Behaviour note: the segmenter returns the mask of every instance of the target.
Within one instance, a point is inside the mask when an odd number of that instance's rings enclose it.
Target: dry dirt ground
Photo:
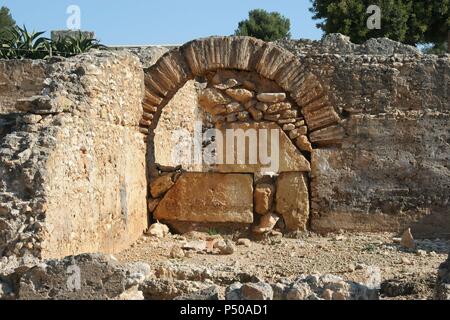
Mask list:
[[[363,276],[361,271],[370,266],[374,266],[380,268],[382,281],[394,282],[394,290],[399,282],[402,294],[394,294],[389,297],[383,294],[387,289],[382,289],[382,299],[428,299],[432,297],[438,267],[447,257],[450,246],[450,240],[432,239],[416,240],[417,249],[405,249],[400,246],[397,235],[389,233],[365,234],[341,234],[322,236],[314,234],[305,234],[290,238],[282,237],[273,237],[257,242],[252,241],[249,247],[243,246],[236,246],[235,252],[230,255],[217,255],[200,252],[189,252],[186,257],[179,259],[171,259],[170,254],[173,246],[180,246],[192,240],[192,236],[169,235],[161,239],[143,236],[135,245],[115,256],[122,262],[132,262],[143,261],[155,268],[170,261],[182,265],[207,267],[213,270],[230,270],[236,273],[241,271],[268,281],[276,281],[281,278],[295,278],[302,274],[332,274],[340,276],[346,280],[360,281]]]

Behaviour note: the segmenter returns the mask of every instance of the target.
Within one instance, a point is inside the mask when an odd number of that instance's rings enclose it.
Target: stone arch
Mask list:
[[[156,186],[160,180],[168,179],[171,186],[172,184],[167,176],[159,177],[156,167],[154,144],[154,131],[158,124],[162,111],[176,93],[190,80],[204,76],[208,73],[223,70],[230,70],[255,73],[265,79],[272,81],[288,95],[290,100],[294,102],[304,119],[308,132],[307,137],[310,144],[310,152],[315,148],[327,147],[331,145],[341,145],[344,133],[339,114],[333,106],[321,81],[316,75],[302,65],[301,61],[293,54],[288,51],[273,44],[250,37],[211,37],[191,41],[178,48],[167,53],[158,60],[156,64],[145,70],[145,95],[143,101],[143,114],[139,124],[140,130],[145,136],[145,141],[149,141],[148,152],[149,175],[151,180],[155,180]],[[313,199],[316,192],[313,186],[314,178],[311,174],[309,197],[312,215],[316,214],[315,210],[312,205]],[[160,201],[154,198],[149,201],[149,209],[152,214]]]
[[[340,117],[330,102],[321,82],[315,75],[304,68],[299,60],[292,53],[273,44],[250,37],[233,37],[213,37],[191,41],[178,48],[167,53],[157,61],[155,65],[145,70],[145,95],[143,101],[143,114],[139,124],[140,130],[145,136],[152,135],[163,109],[173,96],[187,82],[210,71],[225,69],[254,72],[265,78],[273,81],[289,94],[292,99],[296,102],[305,119],[309,134],[309,138],[315,147],[333,144],[340,144],[343,137],[343,130]]]

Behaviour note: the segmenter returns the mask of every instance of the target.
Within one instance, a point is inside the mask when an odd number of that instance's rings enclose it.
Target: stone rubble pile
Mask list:
[[[130,298],[139,300],[143,294],[136,289],[151,273],[150,267],[144,263],[121,265],[111,256],[96,254],[83,254],[83,255],[67,257],[60,260],[50,260],[31,267],[19,267],[15,272],[0,280],[0,287],[7,288],[6,293],[0,294],[0,299],[9,298],[29,300],[105,300]]]
[[[263,282],[253,283],[235,283],[226,288],[226,299],[229,300],[377,300],[379,297],[379,283],[375,286],[348,281],[344,281],[342,278],[332,275],[302,275],[293,282],[288,280],[284,280],[271,284]]]
[[[218,255],[232,255],[236,250],[236,246],[251,247],[252,241],[247,238],[238,238],[236,242],[229,239],[229,235],[224,238],[220,234],[212,235],[196,231],[192,231],[181,236],[176,236],[180,244],[173,245],[169,256],[173,259],[181,259],[194,253],[202,253]],[[280,217],[274,214],[267,214],[261,217],[259,225],[253,228],[253,236],[254,240],[267,240],[282,237],[282,233],[274,230],[275,225],[279,222]],[[170,231],[167,225],[158,222],[151,225],[145,234],[150,237],[162,239],[169,235]]]
[[[240,268],[239,264],[210,267],[187,264],[171,253],[172,259],[151,267],[147,263],[140,262],[121,264],[112,255],[88,254],[67,257],[63,259],[46,261],[30,266],[21,266],[11,273],[0,275],[0,300],[19,299],[53,299],[148,300],[271,300],[375,300],[388,297],[408,296],[416,293],[419,289],[416,284],[406,279],[392,279],[381,282],[380,268],[364,265],[359,266],[359,282],[345,280],[339,276],[328,274],[310,274],[300,275],[294,279],[290,278],[264,279],[253,275]],[[229,254],[229,247],[235,248],[232,240],[224,240],[219,236],[208,236],[210,240],[200,240],[186,239],[186,246],[177,250],[183,255],[193,250],[199,253],[200,250],[210,254]],[[439,300],[450,300],[450,253],[448,260],[440,266],[434,299]],[[239,239],[236,244],[251,246],[251,241],[247,239]]]
[[[86,300],[90,299],[105,300],[168,300],[177,299],[216,300],[220,299],[233,300],[359,300],[378,299],[379,280],[376,275],[368,277],[367,283],[363,284],[347,281],[332,275],[301,275],[295,281],[284,279],[274,282],[265,281],[232,267],[213,270],[205,267],[181,264],[174,262],[167,262],[153,269],[147,264],[142,262],[121,264],[112,256],[97,254],[83,254],[83,255],[67,257],[60,260],[50,260],[31,267],[21,267],[8,276],[0,276],[0,299],[51,299]]]
[[[450,252],[449,255],[446,261],[440,265],[438,272],[438,276],[437,281],[435,292],[435,299],[438,300],[450,300]]]

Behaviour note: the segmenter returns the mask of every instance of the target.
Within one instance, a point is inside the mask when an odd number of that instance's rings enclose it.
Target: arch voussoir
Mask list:
[[[255,71],[258,60],[259,62],[259,57],[261,50],[265,47],[266,43],[260,40],[254,38],[246,37],[237,37],[237,40],[232,42],[229,61],[230,61],[228,68],[246,71]]]
[[[317,110],[311,111],[305,111],[304,116],[308,126],[309,130],[313,132],[313,131],[317,130],[336,124],[340,123],[340,118],[336,112],[333,107],[328,105]]]
[[[163,101],[163,98],[160,97],[153,88],[152,85],[145,81],[145,90],[143,102],[144,105],[157,106]]]
[[[150,71],[150,73],[154,73],[157,75],[164,75],[166,79],[167,84],[166,85],[170,92],[171,91],[177,88],[189,79],[193,77],[192,73],[183,56],[179,50],[172,50],[161,58],[160,62],[155,69]]]
[[[185,56],[191,71],[194,76],[204,73],[208,68],[208,59],[205,47],[206,45],[204,40],[195,40],[188,43],[182,47],[182,51]]]
[[[335,126],[331,126],[315,131],[310,134],[310,138],[311,142],[319,145],[322,146],[333,144],[341,144],[343,139],[345,135],[344,129],[342,126],[338,125],[333,125]]]
[[[160,98],[160,99],[164,98],[167,94],[169,89],[165,88],[164,84],[158,76],[157,72],[149,72],[145,74],[144,81],[145,85],[147,89],[155,98],[155,99]]]
[[[260,75],[266,78],[271,80],[275,80],[277,73],[290,61],[295,57],[292,54],[284,50],[277,46],[271,44],[267,44],[263,50],[255,69]]]
[[[274,81],[279,84],[279,86],[288,92],[292,92],[296,85],[303,82],[306,76],[305,72],[304,67],[297,58],[293,58],[280,68],[278,72],[275,77]]]

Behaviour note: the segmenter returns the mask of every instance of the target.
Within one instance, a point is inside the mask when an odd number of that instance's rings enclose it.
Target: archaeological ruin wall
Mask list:
[[[54,258],[86,252],[117,252],[131,245],[154,220],[166,221],[175,231],[202,230],[248,230],[260,235],[275,226],[284,232],[311,230],[320,233],[340,231],[401,231],[410,226],[417,236],[447,237],[450,233],[450,171],[449,89],[450,65],[449,56],[422,55],[413,48],[384,39],[372,40],[358,47],[339,35],[331,35],[321,42],[287,41],[269,43],[246,37],[215,37],[193,41],[173,50],[92,52],[68,59],[54,58],[48,61],[0,61],[0,257]],[[186,141],[172,139],[177,129],[193,134],[199,121],[202,133],[209,128],[223,133],[229,129],[277,132],[279,139],[279,167],[265,172],[263,163],[223,164],[188,163],[189,156],[173,159],[171,151]],[[273,151],[269,141],[261,149]],[[224,155],[237,156],[233,151],[223,150]]]
[[[309,228],[322,233],[342,230],[357,231],[398,231],[410,226],[417,235],[449,236],[450,218],[448,212],[449,190],[448,98],[449,66],[448,56],[441,57],[424,55],[414,48],[385,39],[373,39],[362,45],[352,44],[345,36],[331,35],[320,42],[298,41],[280,41],[276,49],[268,45],[261,45],[237,39],[233,43],[221,37],[190,43],[168,54],[153,67],[147,70],[146,97],[144,104],[143,133],[150,125],[150,134],[159,110],[178,87],[175,83],[184,77],[206,77],[208,87],[214,77],[221,80],[214,84],[228,100],[226,87],[236,79],[238,90],[246,89],[256,96],[262,92],[244,85],[247,80],[241,74],[254,72],[267,81],[284,82],[281,86],[267,91],[282,92],[301,83],[305,95],[297,95],[293,105],[298,115],[282,120],[282,110],[274,112],[275,116],[258,113],[243,101],[223,101],[209,107],[212,114],[219,112],[222,122],[229,126],[248,126],[248,122],[266,121],[277,124],[282,128],[294,130],[293,137],[297,137],[298,131],[291,123],[305,121],[306,133],[293,141],[311,162],[311,171],[308,177],[310,207]],[[193,74],[171,67],[171,63],[180,66],[190,65],[197,73]],[[155,209],[160,200],[151,199],[150,209]],[[263,192],[271,199],[270,190],[275,190],[273,184]],[[214,96],[206,87],[206,95]],[[236,102],[242,105],[233,111]],[[221,113],[220,106],[229,108]],[[210,70],[220,70],[210,74]]]
[[[14,106],[14,112],[0,116],[0,121],[7,121],[7,125],[2,127],[0,151],[0,254],[7,257],[50,258],[85,252],[115,252],[124,249],[134,242],[147,227],[145,145],[138,128],[143,89],[143,75],[141,65],[136,57],[125,53],[99,53],[82,55],[72,59],[55,59],[45,63],[42,90],[31,96],[19,96]],[[3,63],[14,65],[14,60]],[[32,63],[25,61],[21,65]]]
[[[44,82],[46,75],[46,65],[43,61],[21,60],[12,61],[10,60],[0,60],[0,115],[3,115],[20,112],[16,107],[17,100],[31,97],[32,96],[37,95],[44,89]]]
[[[321,232],[344,230],[355,231],[399,231],[410,226],[417,236],[448,237],[450,233],[449,201],[450,197],[450,135],[449,129],[450,103],[449,95],[450,81],[450,71],[449,56],[422,55],[417,49],[386,39],[372,39],[361,45],[352,44],[347,37],[340,35],[330,35],[321,43],[287,41],[279,44],[292,52],[320,78],[331,102],[343,119],[342,124],[345,134],[340,148],[314,150],[312,157],[312,229]]]
[[[243,224],[249,226],[256,224],[252,230],[262,234],[282,217],[285,231],[306,231],[310,212],[309,183],[310,161],[312,149],[309,132],[317,145],[329,145],[339,144],[342,133],[339,116],[327,100],[320,83],[314,75],[301,67],[294,55],[278,47],[250,38],[209,38],[189,43],[164,55],[155,65],[146,70],[146,90],[143,104],[144,114],[140,123],[142,132],[149,135],[150,201],[149,208],[155,219],[167,223],[177,230],[187,231],[191,227],[207,229],[225,224]],[[253,165],[248,157],[240,164],[236,162],[204,166],[201,173],[167,172],[158,165],[154,134],[161,112],[179,89],[193,79],[197,79],[203,87],[199,91],[198,101],[208,118],[203,124],[223,132],[229,130],[247,132],[251,130],[276,130],[279,137],[279,151],[277,167],[268,175],[264,175],[263,165],[256,160]],[[332,142],[323,134],[331,131],[337,134]],[[219,150],[225,159],[229,156],[225,150]],[[271,141],[264,147],[270,150]],[[192,196],[192,190],[200,191]],[[238,155],[231,154],[236,161]]]

